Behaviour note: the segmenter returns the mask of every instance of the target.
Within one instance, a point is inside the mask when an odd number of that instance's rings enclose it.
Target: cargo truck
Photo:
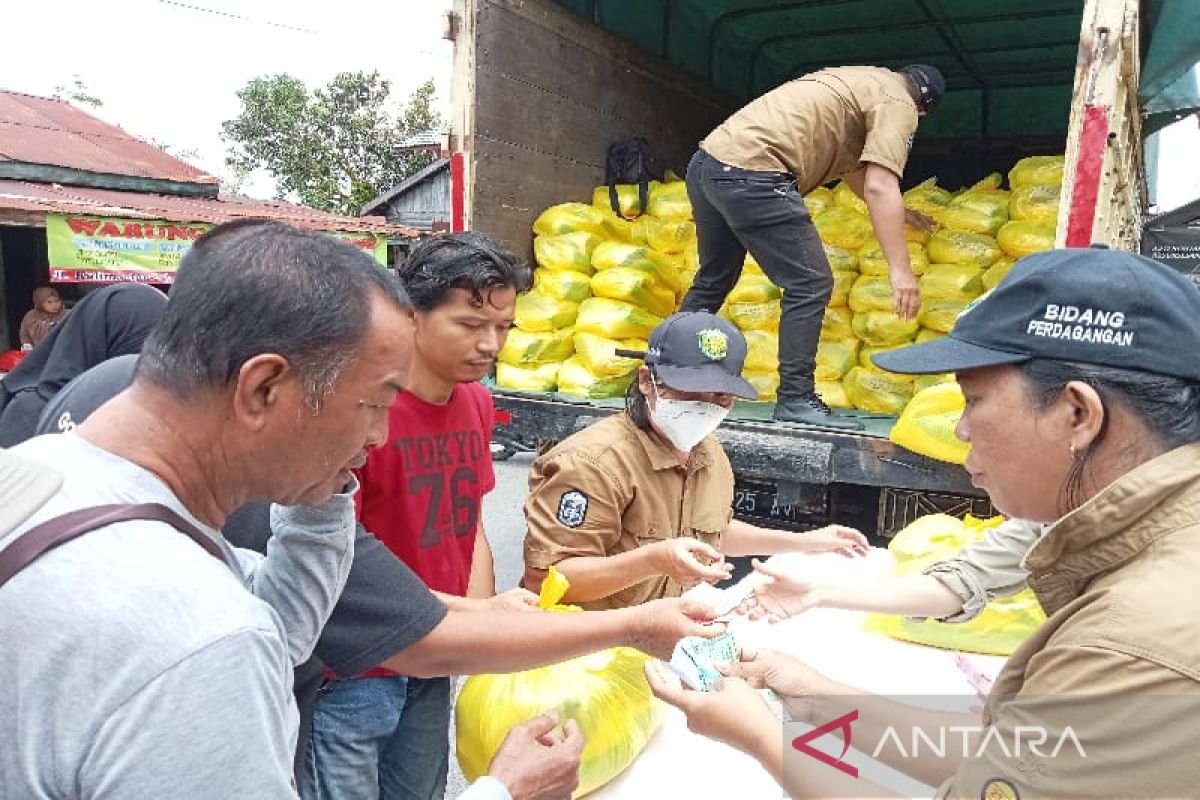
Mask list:
[[[531,224],[544,207],[571,200],[586,202],[603,179],[605,148],[611,142],[642,135],[681,174],[700,139],[743,103],[785,81],[828,65],[933,63],[947,76],[948,93],[936,112],[921,122],[904,178],[905,189],[934,174],[948,187],[970,183],[992,171],[1004,171],[1025,154],[1067,154],[1057,238],[1060,246],[1104,245],[1136,250],[1146,198],[1142,137],[1147,130],[1200,105],[1184,77],[1200,51],[1200,34],[1191,0],[700,0],[457,0],[446,33],[455,42],[452,135],[453,226],[488,234],[528,257],[531,252]],[[890,418],[868,420],[865,432],[845,433],[774,423],[760,407],[739,407],[718,432],[737,474],[735,513],[746,519],[797,530],[833,519],[885,537],[921,513],[986,513],[991,509],[960,467],[917,455],[889,442]],[[618,401],[587,402],[495,390],[499,436],[513,442],[554,442],[621,408]],[[1139,81],[1152,79],[1159,94],[1139,96]]]

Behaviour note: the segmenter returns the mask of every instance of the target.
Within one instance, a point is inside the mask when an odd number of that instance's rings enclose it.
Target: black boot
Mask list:
[[[773,416],[776,421],[843,430],[861,430],[863,426],[859,422],[834,416],[829,408],[814,391],[809,393],[777,402]]]

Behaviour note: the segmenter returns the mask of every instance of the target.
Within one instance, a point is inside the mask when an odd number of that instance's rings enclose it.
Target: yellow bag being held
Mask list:
[[[970,446],[956,437],[955,430],[964,409],[964,398],[956,382],[943,382],[917,391],[900,416],[889,435],[891,441],[913,452],[950,463],[963,464]]]
[[[866,629],[901,640],[942,648],[994,655],[1008,656],[1045,621],[1045,615],[1033,591],[1027,588],[1015,595],[991,601],[976,618],[966,622],[954,623],[879,614],[867,615]],[[896,562],[892,575],[917,575],[930,564],[952,558],[966,545],[979,540],[987,529],[997,526],[1003,521],[1002,516],[980,521],[971,517],[961,520],[942,514],[919,518],[895,536],[889,548]]]
[[[618,647],[544,667],[506,675],[479,675],[467,678],[456,704],[456,753],[466,780],[474,781],[485,773],[511,728],[548,711],[555,711],[564,719],[574,719],[580,727],[585,743],[581,758],[579,785],[571,797],[578,798],[597,790],[621,774],[641,752],[660,725],[660,706],[650,692],[643,670],[649,657],[632,648]],[[558,604],[566,590],[566,582],[553,566],[543,585],[539,605],[549,611],[532,613],[570,613],[579,609]]]

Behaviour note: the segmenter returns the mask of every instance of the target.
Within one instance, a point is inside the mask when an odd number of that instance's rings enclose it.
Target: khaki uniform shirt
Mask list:
[[[789,173],[796,177],[798,190],[804,194],[821,185],[862,169],[867,162],[878,164],[902,176],[919,119],[916,105],[909,95],[905,77],[889,70],[875,67],[839,67],[819,71],[791,81],[763,95],[736,112],[699,144],[712,157],[740,169]]]
[[[984,725],[994,729],[1012,755],[995,743],[964,762],[956,776],[943,785],[938,797],[989,798],[1179,798],[1200,796],[1200,627],[1200,443],[1178,448],[1132,471],[1050,528],[1026,556],[1030,582],[1049,618],[1008,660],[995,683],[984,710]],[[1027,745],[1044,729],[1049,738],[1034,753]],[[1025,747],[1017,753],[1015,736],[1022,735]],[[1068,725],[1080,746],[1065,738]]]
[[[530,491],[525,507],[528,530],[524,545],[525,564],[543,570],[569,557],[618,555],[662,540],[690,536],[719,549],[723,533],[732,516],[733,471],[719,442],[711,435],[693,450],[687,466],[681,465],[673,451],[635,426],[625,413],[614,414],[569,437],[534,462],[529,483]],[[641,582],[602,599],[580,604],[589,610],[627,607],[658,598],[680,596],[683,586],[664,575]]]

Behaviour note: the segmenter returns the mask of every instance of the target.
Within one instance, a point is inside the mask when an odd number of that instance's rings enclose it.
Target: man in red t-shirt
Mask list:
[[[510,607],[530,604],[535,597],[521,588],[496,598],[493,559],[481,520],[482,499],[496,484],[489,450],[494,413],[491,395],[478,381],[489,373],[513,323],[516,295],[530,287],[531,271],[484,237],[469,233],[434,237],[415,248],[399,271],[414,306],[412,363],[405,389],[389,409],[389,442],[369,452],[367,464],[357,472],[362,488],[356,496],[358,519],[452,607],[488,602]],[[323,688],[315,709],[308,768],[316,798],[442,800],[447,775],[451,688],[449,678],[415,679],[378,667],[358,677],[330,681]]]

